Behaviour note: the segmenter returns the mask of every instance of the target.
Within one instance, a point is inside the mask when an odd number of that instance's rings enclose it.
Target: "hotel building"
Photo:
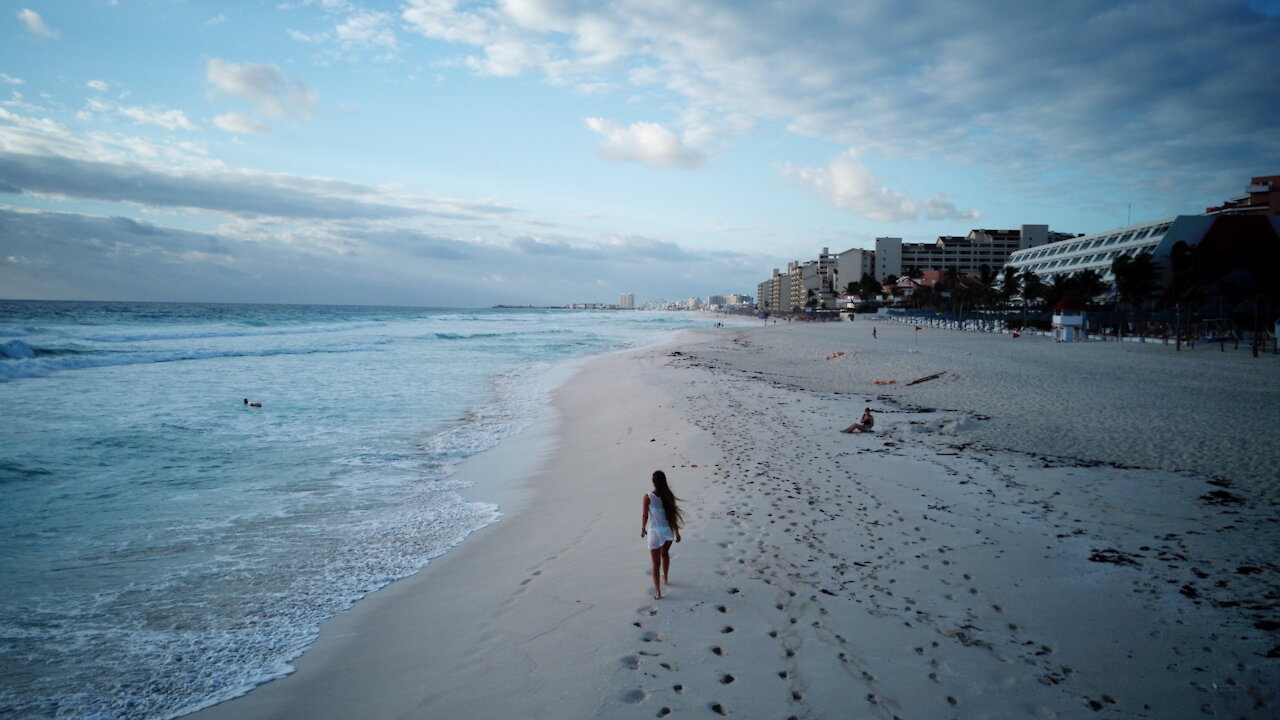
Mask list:
[[[977,274],[984,265],[994,271],[1004,266],[1013,252],[1041,246],[1056,239],[1072,237],[1066,234],[1049,232],[1047,225],[1023,225],[1016,230],[973,229],[965,236],[942,236],[932,243],[903,243],[901,238],[876,238],[875,276],[882,281],[890,276],[901,276],[908,268],[945,270],[955,267],[960,274]]]

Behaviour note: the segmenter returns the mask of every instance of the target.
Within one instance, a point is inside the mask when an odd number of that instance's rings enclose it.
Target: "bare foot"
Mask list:
[[[658,600],[662,597],[660,593],[654,593],[653,595],[653,599]]]

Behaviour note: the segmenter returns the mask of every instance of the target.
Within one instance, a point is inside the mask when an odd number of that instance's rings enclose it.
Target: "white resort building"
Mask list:
[[[1059,274],[1068,274],[1090,269],[1098,271],[1107,282],[1112,281],[1111,264],[1120,255],[1136,256],[1145,252],[1155,258],[1168,256],[1168,248],[1180,240],[1195,245],[1214,220],[1210,216],[1177,216],[1081,236],[1015,252],[1010,256],[1007,264],[1021,271],[1031,271],[1046,281]],[[1164,252],[1158,252],[1163,244]]]

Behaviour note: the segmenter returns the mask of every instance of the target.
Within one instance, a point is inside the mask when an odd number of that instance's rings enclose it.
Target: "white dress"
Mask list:
[[[649,501],[649,512],[647,528],[647,540],[649,549],[657,549],[662,547],[665,543],[674,541],[675,537],[674,532],[666,516],[665,508],[660,497],[653,492],[648,493]]]

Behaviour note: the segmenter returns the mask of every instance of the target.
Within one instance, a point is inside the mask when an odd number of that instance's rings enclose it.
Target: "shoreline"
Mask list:
[[[638,531],[639,504],[652,463],[631,453],[634,508],[614,506],[612,486],[602,486],[583,498],[572,474],[592,474],[604,467],[620,467],[609,458],[611,447],[631,435],[634,415],[643,415],[664,449],[664,456],[687,453],[682,435],[697,431],[677,416],[649,406],[651,395],[631,387],[619,392],[611,368],[638,354],[653,353],[678,341],[673,341],[594,357],[572,370],[569,378],[555,390],[544,416],[520,433],[462,463],[455,478],[473,483],[464,493],[470,499],[493,502],[496,489],[503,518],[477,531],[417,572],[363,598],[349,610],[323,623],[318,639],[293,663],[296,672],[261,685],[240,696],[183,716],[189,718],[350,717],[352,713],[376,717],[398,717],[404,708],[429,704],[439,715],[473,716],[478,710],[468,696],[494,677],[501,681],[484,692],[495,703],[480,715],[516,716],[528,711],[530,688],[509,687],[512,675],[523,675],[528,659],[519,651],[507,652],[504,643],[523,636],[525,643],[551,646],[553,658],[566,643],[550,631],[581,627],[574,640],[581,644],[597,634],[604,618],[630,610],[630,601],[609,595],[604,603],[592,577],[613,577],[603,585],[612,589],[633,574],[590,552],[596,545],[609,550],[634,543],[635,567],[649,570]],[[552,599],[535,595],[544,566],[568,551],[591,568],[579,581],[562,583]],[[584,666],[580,675],[561,673],[559,697],[545,699],[542,709],[547,716],[560,713],[574,686],[587,682],[594,667]],[[601,424],[592,407],[603,400],[613,400],[621,392],[631,409]],[[575,495],[573,506],[555,507],[546,498],[558,492]],[[637,526],[633,543],[614,536],[616,525]],[[448,631],[437,635],[425,628],[437,617],[448,617]],[[428,689],[417,682],[400,685],[399,678],[433,677],[438,686]],[[575,517],[585,500],[593,508],[583,527]],[[584,704],[573,716],[591,713]],[[542,455],[530,465],[527,453]]]
[[[541,468],[513,484],[516,506],[418,573],[372,594],[322,627],[320,638],[296,663],[298,672],[189,717],[223,718],[465,716],[652,717],[684,712],[761,717],[842,717],[859,710],[869,717],[1073,717],[1096,710],[1106,716],[1165,718],[1199,712],[1268,718],[1280,702],[1280,600],[1273,593],[1280,570],[1270,552],[1280,541],[1270,478],[1247,482],[1257,465],[1243,458],[1220,482],[1196,472],[1047,457],[985,442],[984,423],[1020,442],[1014,423],[1031,423],[1020,404],[987,397],[991,383],[977,367],[1036,362],[1043,348],[986,345],[978,334],[954,333],[913,354],[914,337],[882,327],[877,348],[852,325],[840,328],[764,327],[685,332],[675,343],[594,358],[554,393],[555,416],[522,446],[519,435],[464,464],[461,471],[502,474],[504,453],[544,453]],[[648,559],[638,532],[640,499],[653,468],[666,468],[688,518],[684,543],[673,548],[672,585],[659,602],[649,599]],[[944,358],[955,364],[936,384],[873,386],[867,377],[911,372]],[[849,436],[834,432],[868,403],[880,413],[875,435]],[[1129,417],[1106,421],[1127,429],[1126,441],[1147,443],[1166,426],[1136,423],[1132,406]],[[1213,388],[1225,405],[1250,392],[1276,399],[1274,376],[1251,386]],[[1140,353],[1118,370],[1162,370],[1160,362]],[[1231,427],[1206,425],[1207,441],[1222,443]],[[986,421],[965,403],[995,403]],[[1040,360],[1078,364],[1083,356],[1055,354]],[[1063,397],[1070,400],[1087,379],[1073,378]],[[1249,454],[1251,448],[1227,444],[1221,453]],[[1049,417],[1032,430],[1058,429]],[[1003,382],[1030,382],[1013,372]]]

